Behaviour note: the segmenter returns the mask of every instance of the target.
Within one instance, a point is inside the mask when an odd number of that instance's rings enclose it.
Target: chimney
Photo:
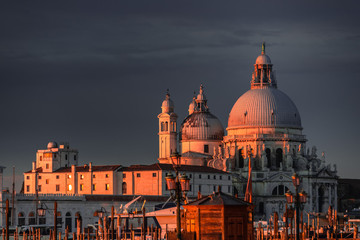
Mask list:
[[[203,198],[202,197],[201,192],[199,190],[198,192],[197,199]]]
[[[35,172],[36,170],[36,162],[34,162],[36,161],[32,162],[32,172]]]
[[[89,172],[92,172],[92,162],[89,162]]]

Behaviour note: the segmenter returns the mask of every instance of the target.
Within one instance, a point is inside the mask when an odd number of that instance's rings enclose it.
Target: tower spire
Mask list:
[[[265,42],[263,42],[262,45],[262,50],[261,54],[265,54]]]

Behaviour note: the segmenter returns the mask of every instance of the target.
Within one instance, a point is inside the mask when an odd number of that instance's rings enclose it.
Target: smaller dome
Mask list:
[[[256,64],[264,65],[265,64],[271,64],[271,62],[270,57],[265,54],[262,54],[258,56],[255,63]]]
[[[170,94],[168,93],[167,92],[165,100],[162,103],[162,110],[163,114],[165,112],[173,112],[174,110],[174,104],[172,100],[170,98]]]
[[[58,146],[56,142],[49,142],[47,146],[48,149],[57,148]]]
[[[195,112],[188,116],[183,122],[181,126],[180,135],[180,140],[222,140],[224,135],[224,129],[221,123],[217,117],[208,112]]]

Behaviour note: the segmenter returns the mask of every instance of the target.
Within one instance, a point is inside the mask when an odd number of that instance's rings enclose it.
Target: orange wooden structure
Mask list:
[[[253,240],[253,221],[252,217],[253,211],[253,205],[238,198],[219,192],[215,193],[201,198],[184,206],[184,213],[182,217],[182,220],[185,231],[190,232],[196,232],[196,239],[219,240],[227,240],[238,239]]]

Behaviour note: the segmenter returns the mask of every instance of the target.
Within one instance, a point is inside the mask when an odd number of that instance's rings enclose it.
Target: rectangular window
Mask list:
[[[105,190],[109,190],[110,188],[110,184],[105,184]]]
[[[75,162],[77,158],[75,154],[74,156],[74,160]]]
[[[123,173],[123,178],[126,178],[126,173]]]
[[[43,176],[38,176],[38,179],[41,179],[42,177]]]
[[[84,184],[80,184],[80,191],[83,191],[84,187]]]
[[[189,188],[190,186],[189,190],[191,193],[192,189],[192,185],[190,183]]]
[[[136,176],[138,177],[141,177],[141,174],[139,173],[138,172]]]
[[[216,192],[216,186],[214,184],[213,189],[213,191]]]
[[[92,189],[94,192],[96,189],[96,184],[93,184]]]
[[[60,185],[56,185],[56,190],[57,192],[60,191]]]
[[[201,174],[199,174],[199,179],[201,179]]]
[[[28,185],[26,185],[26,191],[29,192],[30,190],[30,186]]]
[[[49,184],[49,179],[46,179],[46,184]]]
[[[105,178],[108,178],[109,176],[109,174],[105,174]]]
[[[67,154],[65,154],[65,160],[69,159],[68,158]]]
[[[81,174],[80,177],[80,179],[84,179],[84,175]]]
[[[40,185],[38,185],[38,191],[41,192],[42,188],[42,186]]]
[[[96,176],[97,175],[93,174],[93,178],[96,178]]]
[[[208,179],[210,179],[210,175],[208,175]]]
[[[216,175],[215,174],[213,178],[216,179]]]
[[[29,180],[30,178],[30,176],[26,176],[26,179]]]
[[[231,193],[231,186],[228,186],[228,193]]]
[[[209,153],[209,145],[205,144],[207,145],[204,145],[204,153]]]
[[[49,169],[49,164],[46,164],[46,169]]]
[[[56,179],[59,179],[59,175],[56,175]]]
[[[189,178],[192,178],[192,174],[191,175],[190,173]]]
[[[231,180],[231,178],[232,177],[228,176],[228,180]]]
[[[201,192],[201,185],[199,185],[199,192]]]
[[[40,161],[42,161],[42,156],[40,156]]]
[[[152,176],[155,177],[156,177],[156,173],[153,173]]]
[[[220,180],[222,180],[222,176],[221,175],[219,176]]]

